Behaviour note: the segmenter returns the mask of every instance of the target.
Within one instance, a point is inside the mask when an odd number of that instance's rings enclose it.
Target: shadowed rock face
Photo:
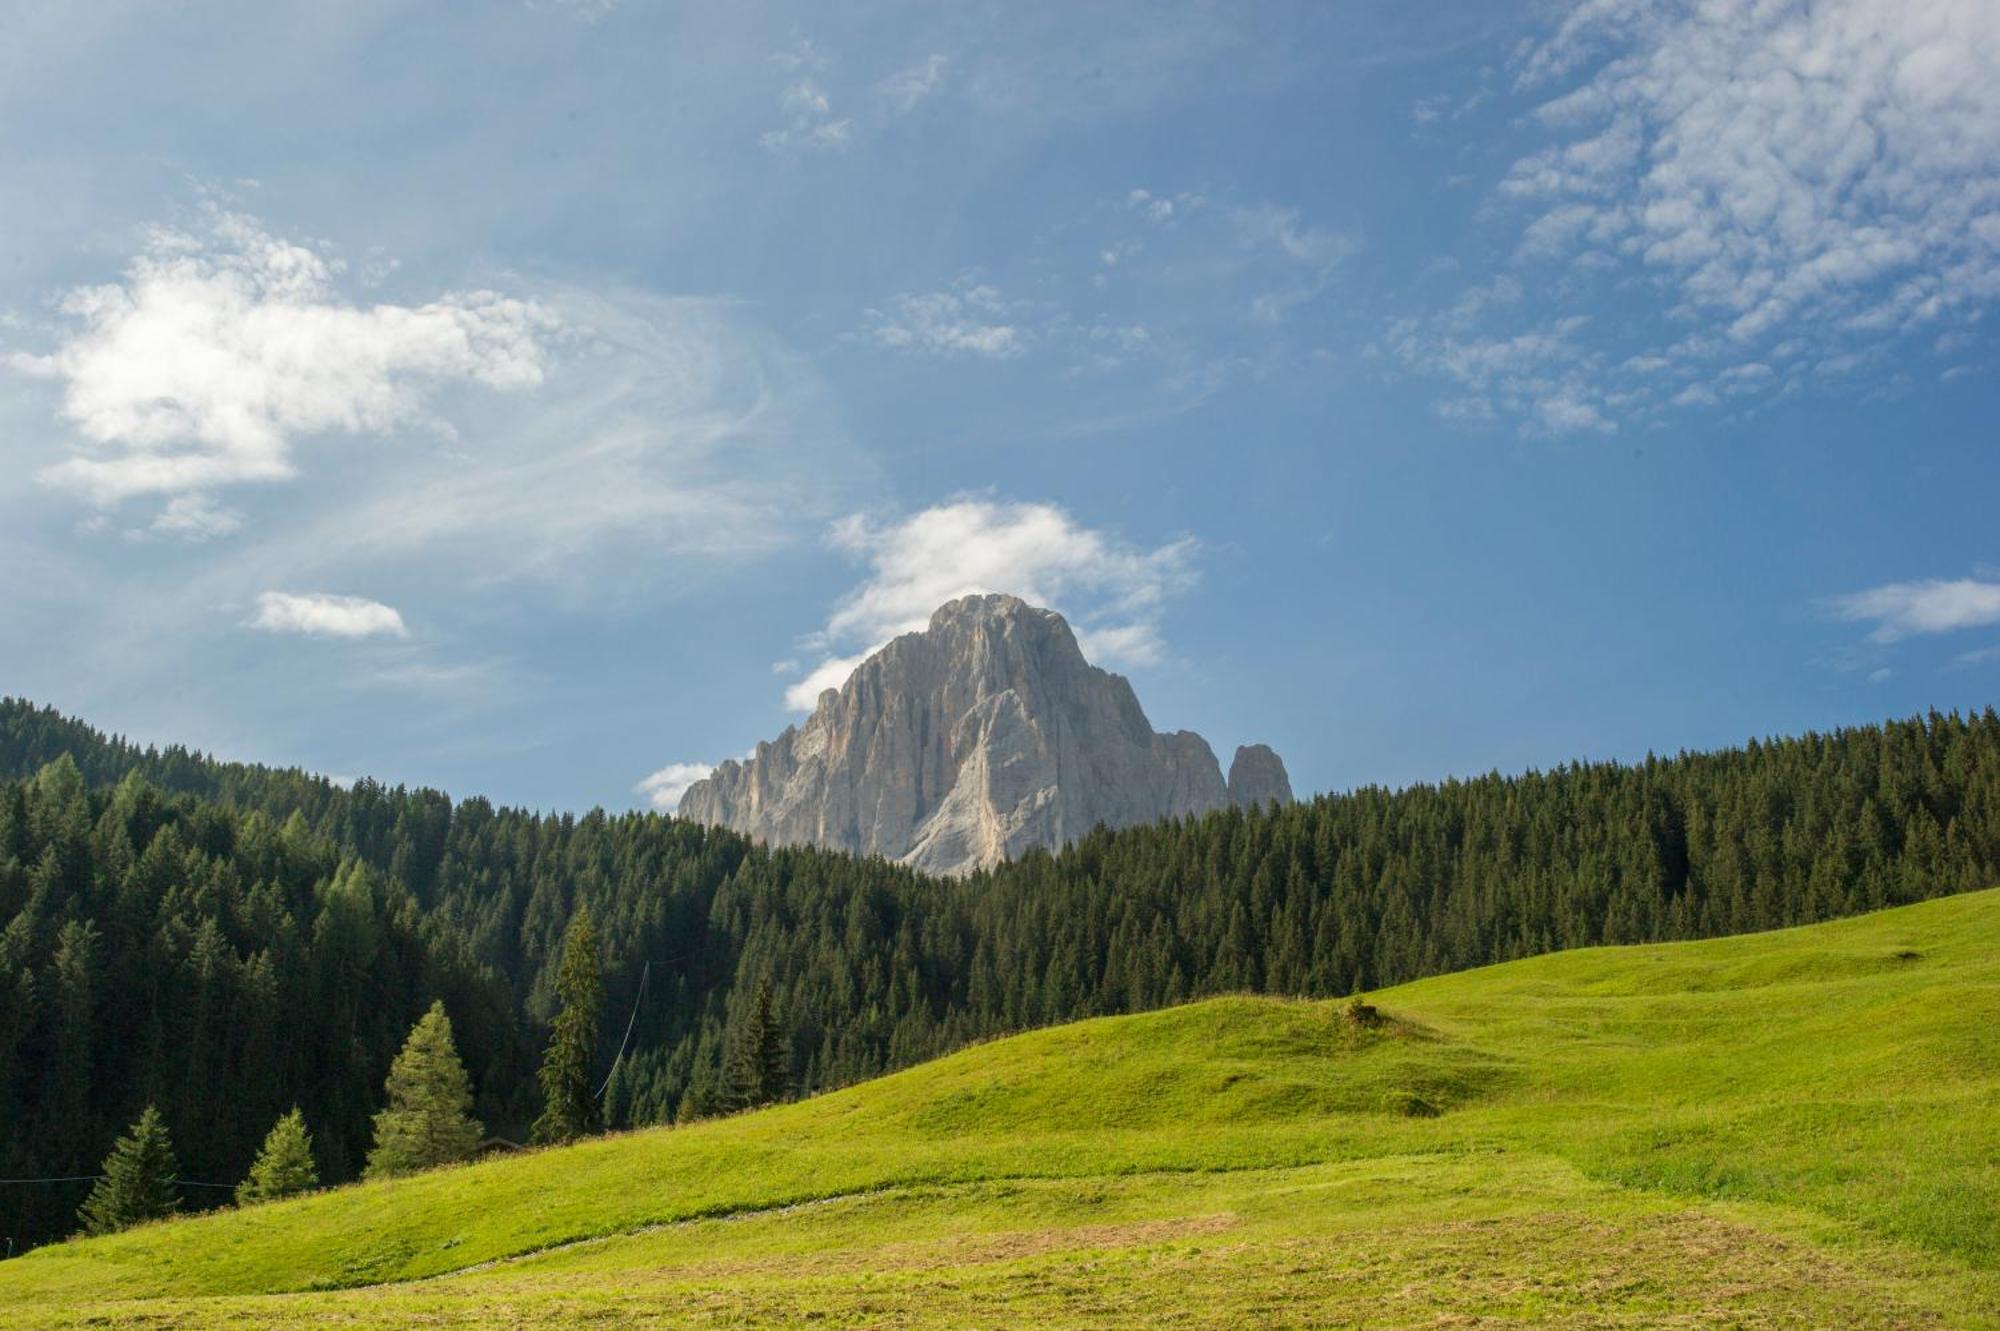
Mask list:
[[[689,788],[679,805],[680,816],[732,828],[769,843],[814,845],[885,856],[931,872],[960,874],[1036,847],[1058,847],[1101,823],[1119,826],[1208,811],[1230,804],[1291,797],[1283,766],[1264,745],[1239,751],[1232,771],[1243,768],[1246,796],[1238,798],[1205,740],[1190,732],[1154,733],[1126,679],[1088,665],[1063,617],[1006,595],[965,597],[939,608],[926,631],[900,636],[862,663],[840,689],[824,691],[811,718]]]
[[[1272,803],[1289,804],[1294,799],[1286,770],[1279,756],[1267,745],[1257,744],[1239,747],[1231,764],[1227,786],[1230,800],[1241,808],[1258,807]]]

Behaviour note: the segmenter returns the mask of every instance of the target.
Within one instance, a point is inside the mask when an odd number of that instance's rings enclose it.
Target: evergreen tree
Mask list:
[[[623,1125],[688,1119],[748,1102],[839,1086],[1032,1024],[1174,1004],[1234,987],[1322,998],[1552,950],[1624,940],[1694,938],[1845,915],[2000,882],[2000,713],[1920,717],[1715,751],[1324,796],[1294,805],[1090,832],[1072,844],[950,881],[821,849],[758,846],[728,831],[652,814],[544,815],[362,780],[345,790],[320,777],[129,744],[44,708],[0,698],[0,1174],[24,1177],[88,1173],[126,1127],[125,1106],[152,1100],[175,1129],[182,1167],[194,1178],[241,1178],[293,1093],[310,1123],[322,1178],[346,1182],[367,1158],[383,1069],[409,1032],[409,994],[443,998],[465,1066],[478,1070],[477,1116],[507,1137],[523,1136],[542,1105],[533,1077],[547,1042],[540,997],[555,994],[570,920],[585,904],[604,948],[654,966],[659,992],[642,1006],[604,1111]],[[80,1191],[24,1187],[9,1194],[9,1233],[31,1245],[73,1229]],[[783,1021],[753,1040],[758,980],[784,977]],[[625,1011],[643,972],[605,971],[605,1008]],[[778,1071],[755,1075],[738,1050],[761,1043]]]
[[[78,1212],[87,1235],[108,1234],[174,1213],[181,1203],[174,1186],[178,1169],[166,1125],[155,1107],[149,1104],[127,1133],[118,1140],[103,1165],[103,1174]]]
[[[561,1143],[599,1130],[602,1122],[590,1079],[603,999],[594,932],[587,907],[579,910],[567,933],[555,987],[560,1006],[539,1075],[546,1108],[531,1130],[535,1142]]]
[[[768,976],[760,979],[736,1032],[724,1074],[726,1110],[737,1111],[758,1107],[781,1098],[787,1089],[789,1061],[784,1032],[779,1024],[772,987]]]
[[[319,1180],[312,1152],[311,1139],[301,1110],[295,1106],[273,1126],[248,1174],[234,1193],[239,1206],[274,1200],[317,1188]]]
[[[392,1066],[386,1084],[389,1103],[374,1116],[374,1145],[368,1156],[366,1176],[371,1178],[391,1176],[465,1160],[475,1152],[483,1133],[482,1125],[470,1115],[472,1096],[469,1080],[454,1043],[451,1023],[441,1000],[436,1002],[414,1027]]]

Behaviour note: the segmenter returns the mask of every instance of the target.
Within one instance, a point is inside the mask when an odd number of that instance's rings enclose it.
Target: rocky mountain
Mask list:
[[[1088,664],[1063,617],[1010,596],[975,594],[937,609],[925,631],[898,637],[865,660],[840,689],[822,692],[811,718],[691,786],[680,802],[680,816],[733,828],[769,843],[814,845],[881,855],[934,873],[964,873],[1035,847],[1058,847],[1100,823],[1119,826],[1292,797],[1283,763],[1263,744],[1238,749],[1227,784],[1208,742],[1190,731],[1154,732],[1126,679]]]

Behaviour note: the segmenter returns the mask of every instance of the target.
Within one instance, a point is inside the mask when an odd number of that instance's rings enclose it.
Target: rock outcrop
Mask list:
[[[1290,796],[1289,782],[1276,755],[1262,745],[1239,750],[1227,785],[1207,741],[1190,732],[1154,733],[1126,679],[1089,665],[1063,617],[1010,596],[981,595],[953,601],[936,611],[927,630],[899,637],[865,660],[840,689],[823,692],[810,719],[688,788],[679,805],[680,816],[733,828],[767,843],[813,845],[881,855],[931,872],[958,873],[998,862],[1031,847],[1059,847],[1101,823],[1120,826]]]
[[[1287,772],[1279,756],[1266,744],[1239,746],[1232,762],[1227,783],[1230,800],[1241,808],[1257,807],[1273,803],[1288,804],[1294,800]]]

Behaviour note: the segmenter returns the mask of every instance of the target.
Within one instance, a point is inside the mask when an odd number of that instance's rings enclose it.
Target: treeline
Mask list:
[[[146,1103],[159,1105],[188,1178],[235,1183],[278,1114],[301,1105],[327,1182],[359,1171],[384,1075],[403,1035],[435,998],[448,1007],[488,1131],[518,1140],[543,1109],[534,1074],[554,1011],[556,963],[570,919],[587,905],[601,947],[603,1011],[595,1073],[611,1072],[604,1117],[614,1127],[721,1111],[742,1103],[746,1049],[759,1049],[759,1085],[802,1093],[876,1074],[996,1032],[1242,989],[1328,996],[1572,945],[1705,936],[1816,920],[2000,882],[2000,717],[1938,716],[1666,759],[1332,796],[1290,807],[1110,832],[957,881],[930,880],[882,862],[811,850],[762,850],[733,835],[650,814],[547,816],[362,781],[346,791],[320,778],[132,746],[28,703],[0,703],[0,877],[0,1175],[87,1174]],[[78,1198],[59,1187],[0,1189],[0,1220],[18,1240],[69,1232]],[[610,1064],[637,1001],[630,1052]]]

